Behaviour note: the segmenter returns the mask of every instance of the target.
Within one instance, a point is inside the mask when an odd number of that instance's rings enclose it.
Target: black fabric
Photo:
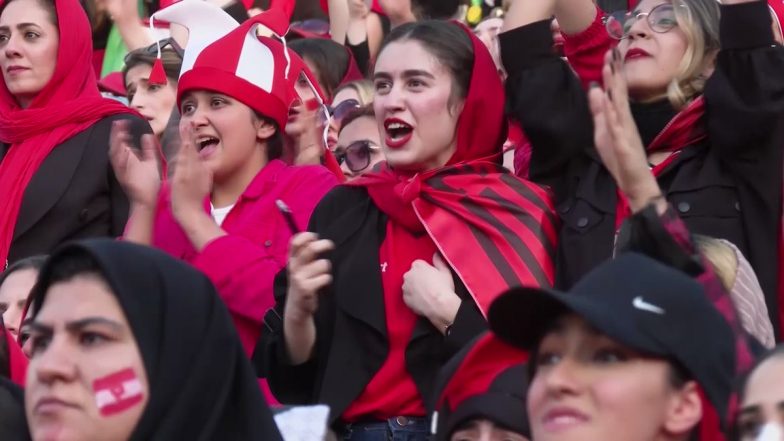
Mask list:
[[[763,288],[770,317],[779,338],[779,306],[777,297],[779,258],[778,242],[781,212],[784,133],[784,47],[774,45],[769,30],[749,31],[751,27],[771,27],[759,18],[769,13],[765,2],[753,2],[742,5],[722,6],[721,43],[725,49],[719,52],[715,72],[707,82],[705,92],[708,140],[696,146],[684,146],[683,152],[658,178],[659,184],[692,233],[729,240],[738,246],[751,263]],[[572,285],[595,266],[612,256],[615,233],[617,186],[593,147],[593,123],[585,91],[570,67],[555,55],[544,55],[553,43],[542,21],[500,34],[502,54],[509,77],[506,83],[512,118],[520,122],[532,145],[529,179],[552,188],[563,223],[559,236],[556,285],[565,289]]]
[[[57,246],[67,241],[93,237],[117,237],[123,233],[128,218],[129,202],[114,174],[109,160],[108,149],[109,135],[113,121],[124,119],[131,121],[129,129],[137,147],[142,134],[153,133],[148,123],[140,118],[129,115],[115,115],[102,119],[86,130],[74,136],[56,147],[45,159],[30,181],[24,194],[8,256],[9,264],[30,256],[48,254]],[[0,162],[4,157],[9,147],[3,144],[0,148]]]
[[[668,100],[664,99],[653,103],[630,103],[631,111],[641,136],[644,145],[650,145],[654,139],[665,127],[677,113]]]
[[[276,307],[265,315],[265,329],[255,350],[253,360],[259,375],[266,377],[276,398],[286,404],[302,404],[323,403],[331,407],[331,422],[335,423],[352,402],[358,397],[386,360],[389,349],[379,257],[379,249],[385,237],[387,218],[372,202],[365,189],[341,186],[332,190],[320,203],[311,217],[309,230],[335,242],[336,248],[325,256],[332,262],[333,284],[319,294],[319,308],[315,316],[317,335],[313,358],[302,365],[294,366],[288,360],[282,318],[286,299],[287,283],[285,270],[275,280]],[[460,280],[453,274],[457,293],[463,300],[450,333],[445,337],[424,317],[419,318],[405,354],[407,368],[425,402],[432,396],[434,383],[440,368],[469,341],[487,329],[486,321]]]
[[[226,308],[207,277],[191,267],[157,250],[128,243],[104,239],[94,239],[60,247],[42,270],[33,300],[37,306],[44,304],[51,266],[60,259],[86,254],[93,257],[118,300],[129,322],[142,356],[149,383],[149,401],[130,440],[277,440],[281,439]]]
[[[488,314],[491,329],[500,339],[527,350],[534,349],[554,320],[568,311],[575,313],[608,337],[642,353],[676,361],[690,373],[703,388],[724,424],[735,375],[735,341],[733,331],[723,317],[710,301],[699,283],[687,275],[641,254],[625,253],[614,260],[604,263],[591,272],[567,292],[529,288],[519,288],[508,291],[493,303]]]
[[[0,439],[4,441],[26,441],[31,439],[28,431],[24,406],[24,394],[22,389],[6,378],[0,377]]]
[[[359,70],[363,76],[368,76],[369,69],[370,63],[370,56],[369,45],[366,37],[363,41],[355,45],[347,41],[346,45],[350,50],[354,58],[356,63]]]

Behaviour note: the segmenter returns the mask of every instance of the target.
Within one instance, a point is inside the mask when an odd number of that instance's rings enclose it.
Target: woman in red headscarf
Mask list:
[[[255,352],[256,362],[281,402],[320,402],[330,405],[334,427],[353,441],[374,430],[386,434],[406,433],[413,440],[426,439],[429,430],[423,401],[431,395],[434,379],[440,367],[467,342],[487,328],[484,313],[495,296],[509,285],[550,286],[553,280],[553,256],[556,227],[550,198],[545,191],[508,173],[500,164],[501,149],[506,136],[503,89],[490,53],[469,30],[448,22],[427,21],[396,27],[382,48],[374,72],[376,95],[374,106],[387,162],[376,172],[330,192],[314,211],[308,232],[295,236],[291,244],[288,273],[281,274],[277,284],[276,309],[268,312],[264,322],[268,328]]]
[[[0,7],[0,64],[3,80],[0,89],[0,186],[3,192],[0,203],[0,268],[30,255],[46,254],[60,243],[71,239],[95,236],[117,236],[122,233],[128,214],[128,201],[112,172],[108,157],[108,139],[112,121],[131,118],[137,138],[141,132],[150,132],[149,126],[125,106],[100,96],[91,65],[91,40],[90,27],[84,11],[77,0],[9,0]]]

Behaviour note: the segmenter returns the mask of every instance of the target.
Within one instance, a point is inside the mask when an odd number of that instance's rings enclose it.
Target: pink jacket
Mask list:
[[[337,182],[335,175],[322,166],[293,167],[274,159],[262,169],[240,197],[225,219],[222,227],[228,234],[209,243],[201,253],[197,253],[173,216],[170,207],[170,194],[167,187],[161,193],[154,226],[153,245],[193,265],[210,278],[231,314],[246,353],[251,356],[262,329],[264,313],[275,305],[273,294],[273,281],[276,274],[286,267],[289,242],[292,234],[275,204],[276,199],[281,199],[289,206],[300,229],[305,230],[311,214],[319,201]],[[209,200],[205,200],[205,212],[210,210]]]

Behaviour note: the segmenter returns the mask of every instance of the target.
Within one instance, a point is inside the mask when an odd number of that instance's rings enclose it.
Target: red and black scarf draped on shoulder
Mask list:
[[[545,190],[534,184],[516,177],[498,164],[507,129],[504,114],[504,91],[490,54],[481,42],[466,30],[473,43],[475,58],[470,86],[457,127],[457,148],[455,154],[444,167],[419,173],[413,177],[397,173],[385,164],[377,171],[349,184],[366,188],[375,204],[391,219],[411,231],[423,231],[427,233],[450,266],[460,278],[484,314],[498,294],[513,286],[551,286],[555,277],[554,258],[556,250],[557,222],[551,197]]]

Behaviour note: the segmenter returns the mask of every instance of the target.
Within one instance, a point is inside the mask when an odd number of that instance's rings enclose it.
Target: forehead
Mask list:
[[[49,288],[44,302],[35,320],[47,324],[52,325],[62,322],[77,320],[87,317],[102,317],[126,324],[125,316],[116,297],[106,283],[97,277],[90,275],[80,275],[66,281],[56,283]]]
[[[378,127],[375,118],[368,116],[362,116],[352,121],[342,129],[339,135],[339,141],[341,145],[345,146],[350,143],[358,140],[362,140],[366,139],[378,142],[379,138]]]
[[[651,11],[655,7],[664,4],[671,4],[671,1],[653,0],[643,0],[638,3],[634,11],[639,12],[647,12]]]
[[[50,22],[51,19],[47,11],[39,4],[37,0],[15,0],[9,4],[0,15],[0,26],[10,26],[22,23],[30,23],[42,26],[53,26]]]
[[[26,269],[18,270],[7,276],[0,287],[0,300],[4,300],[11,297],[11,296],[18,297],[26,296],[35,282],[38,273],[36,269],[28,268]]]
[[[784,402],[784,366],[784,355],[779,355],[764,362],[756,369],[749,379],[746,388],[743,405],[775,404]]]
[[[379,56],[375,68],[374,74],[383,73],[394,76],[401,74],[407,71],[417,70],[427,72],[434,75],[441,73],[446,73],[446,68],[423,44],[415,40],[407,39],[392,42],[385,47]]]

